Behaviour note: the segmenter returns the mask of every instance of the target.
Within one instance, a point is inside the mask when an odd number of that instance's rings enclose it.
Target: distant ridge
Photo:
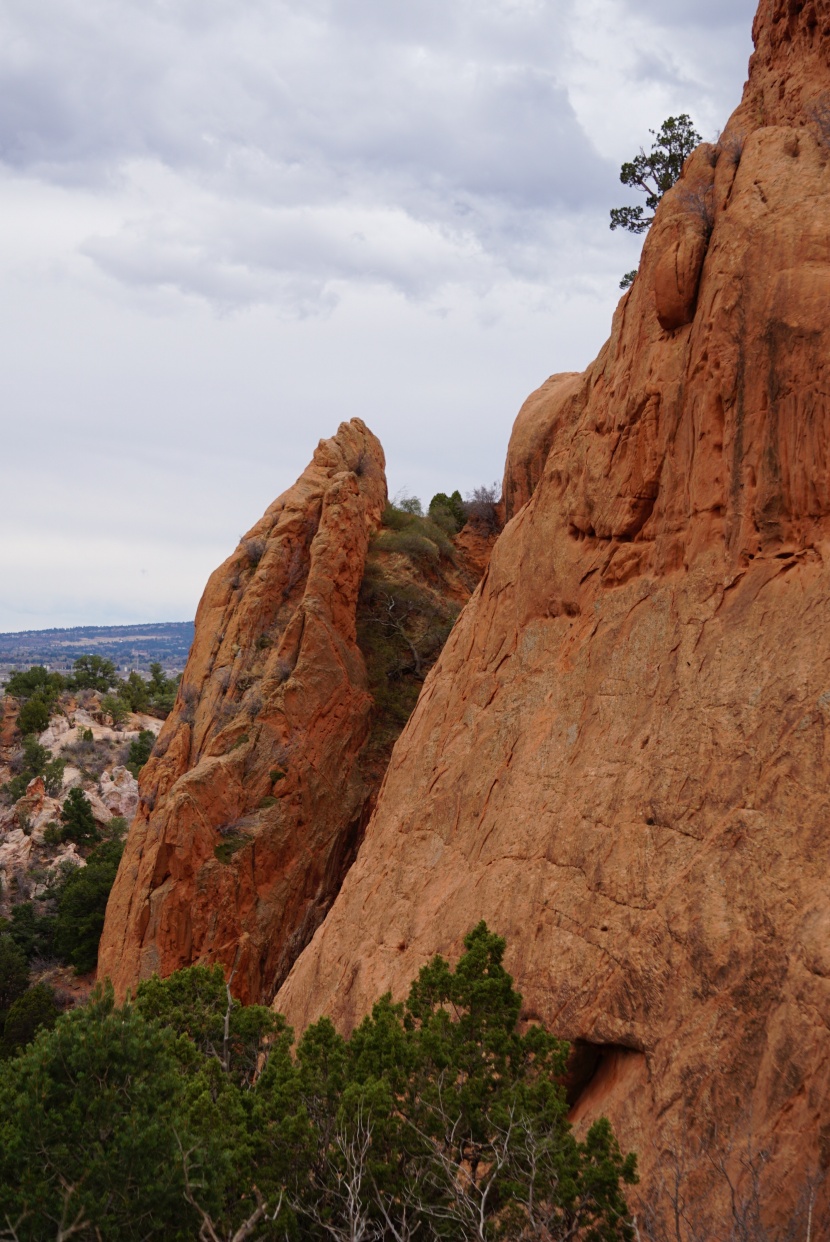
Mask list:
[[[192,621],[120,626],[82,626],[0,633],[0,672],[36,664],[43,664],[55,669],[70,668],[80,654],[97,654],[111,660],[122,671],[128,669],[146,670],[151,662],[158,661],[169,671],[183,669],[193,637],[194,625]]]

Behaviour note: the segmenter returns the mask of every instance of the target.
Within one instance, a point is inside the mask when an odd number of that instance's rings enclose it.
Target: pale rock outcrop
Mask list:
[[[131,772],[123,766],[117,766],[102,773],[99,784],[101,801],[111,817],[116,816],[132,820],[138,806],[138,782]]]
[[[276,501],[210,579],[197,612],[195,637],[175,707],[140,778],[140,802],[110,901],[99,956],[99,977],[110,976],[120,997],[153,971],[164,974],[193,962],[218,962],[234,970],[234,990],[243,1000],[269,998],[322,919],[339,886],[364,827],[369,792],[357,759],[367,735],[372,703],[355,631],[355,613],[370,534],[379,524],[387,496],[380,442],[355,418],[317,448],[312,462],[295,485]]]
[[[481,917],[508,938],[508,962],[525,996],[526,1015],[592,1048],[593,1077],[579,1085],[574,1116],[582,1122],[608,1111],[624,1146],[640,1151],[644,1196],[656,1195],[667,1152],[681,1151],[699,1203],[722,1187],[712,1163],[724,1157],[738,1177],[748,1144],[770,1155],[764,1176],[766,1211],[784,1216],[809,1176],[830,1164],[830,930],[828,754],[830,695],[830,138],[814,118],[830,91],[830,5],[763,0],[756,19],[750,81],[719,146],[701,146],[658,210],[633,287],[619,303],[608,344],[582,377],[554,377],[521,416],[507,462],[508,525],[496,544],[486,577],[458,622],[397,745],[362,849],[327,917],[274,1002],[298,1029],[323,1013],[349,1029],[387,988],[398,998],[432,953],[458,954],[464,933]]]

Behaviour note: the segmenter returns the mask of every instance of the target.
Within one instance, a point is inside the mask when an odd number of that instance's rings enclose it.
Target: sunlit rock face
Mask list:
[[[165,974],[194,962],[220,962],[234,972],[234,992],[244,1000],[270,999],[300,949],[308,941],[338,889],[364,825],[368,790],[357,760],[367,733],[372,703],[355,634],[355,613],[370,534],[379,524],[386,498],[383,449],[358,418],[317,447],[313,460],[296,484],[275,502],[210,579],[198,610],[194,640],[175,707],[140,778],[140,801],[110,901],[99,957],[99,977],[111,976],[119,997],[153,972]]]
[[[667,1151],[681,1151],[696,1194],[719,1193],[711,1157],[737,1170],[748,1146],[771,1153],[764,1174],[767,1211],[785,1215],[807,1179],[830,1158],[830,935],[828,737],[830,726],[830,213],[830,9],[827,3],[765,3],[754,22],[756,49],[744,97],[717,146],[701,145],[658,210],[633,287],[620,301],[607,345],[582,377],[556,376],[524,408],[509,452],[504,494],[509,522],[394,751],[375,814],[338,898],[277,996],[276,1004],[298,1028],[324,1013],[348,1029],[387,988],[400,997],[418,968],[436,951],[456,955],[465,932],[482,917],[508,938],[508,961],[525,996],[526,1014],[600,1050],[574,1109],[578,1121],[608,1111],[624,1145],[640,1151],[644,1196],[658,1193]]]

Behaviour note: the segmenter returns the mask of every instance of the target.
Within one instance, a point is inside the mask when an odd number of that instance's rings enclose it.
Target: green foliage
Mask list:
[[[47,728],[51,715],[54,700],[38,690],[22,704],[17,721],[18,727],[23,735],[39,734]]]
[[[86,689],[104,693],[117,684],[118,679],[114,663],[98,655],[86,654],[78,657],[74,662],[74,672],[70,680],[70,685],[77,689]]]
[[[642,205],[611,209],[611,229],[623,228],[637,235],[645,232],[654,219],[654,213],[661,198],[679,179],[686,159],[701,141],[701,137],[695,130],[688,114],[666,118],[659,131],[648,131],[656,138],[649,153],[641,149],[632,161],[622,163],[620,181],[646,195],[646,209],[653,214],[645,215]]]
[[[631,287],[637,275],[638,269],[633,269],[623,275],[619,283],[620,289],[624,290]]]
[[[126,765],[130,772],[137,778],[141,769],[149,758],[155,744],[155,734],[150,730],[141,730],[137,738],[130,745],[128,760]]]
[[[23,953],[29,962],[36,958],[48,957],[52,949],[55,921],[53,916],[38,913],[33,903],[27,902],[13,907],[7,930],[12,940]]]
[[[53,1027],[61,1011],[55,999],[53,990],[41,982],[26,990],[13,1002],[7,1013],[0,1043],[0,1057],[10,1057],[31,1042],[38,1030]]]
[[[394,507],[404,513],[415,516],[423,517],[423,508],[420,499],[414,496],[400,495],[395,502]]]
[[[374,551],[397,552],[424,566],[435,565],[442,556],[452,561],[455,557],[454,548],[446,530],[430,516],[425,518],[420,511],[420,501],[418,511],[387,505],[384,511],[381,531],[374,537],[372,547]]]
[[[224,1071],[239,1085],[251,1085],[264,1041],[285,1030],[284,1020],[265,1006],[253,1005],[243,1007],[239,1001],[231,999],[222,967],[216,964],[211,967],[193,966],[177,972],[163,980],[156,976],[139,984],[136,996],[136,1010],[149,1020],[155,1020],[190,1040],[202,1054],[218,1059]],[[228,1022],[227,1039],[225,1033],[225,1018]]]
[[[126,818],[121,816],[114,816],[109,820],[106,830],[106,834],[109,839],[121,840],[126,834],[128,827],[128,822]]]
[[[387,755],[414,708],[424,678],[440,652],[456,618],[456,607],[420,584],[414,576],[412,581],[402,582],[386,574],[370,555],[360,592],[357,614],[357,639],[366,662],[370,688],[375,704],[369,748],[380,756]]]
[[[10,935],[4,932],[0,937],[0,1021],[4,1018],[5,1014],[16,999],[25,991],[28,984],[29,971],[26,956]]]
[[[110,840],[102,843],[88,856],[85,867],[75,867],[65,876],[57,897],[57,913],[54,935],[54,948],[59,957],[82,974],[93,970],[97,962],[98,945],[103,927],[107,902],[118,868],[124,845],[120,840]]]
[[[122,698],[119,694],[105,694],[101,700],[101,707],[103,711],[109,715],[112,720],[114,728],[119,729],[124,722],[130,710],[129,703]]]
[[[128,678],[120,683],[118,692],[123,701],[128,705],[129,709],[134,712],[145,712],[149,706],[150,692],[147,684],[140,674],[133,670],[129,673]]]
[[[25,700],[37,693],[54,700],[65,686],[65,680],[59,673],[47,671],[46,667],[35,665],[26,670],[15,671],[8,680],[5,686],[5,693],[21,700]]]
[[[214,847],[214,855],[217,860],[222,863],[227,863],[235,854],[249,843],[250,837],[244,834],[234,833],[228,833],[221,842]]]
[[[23,741],[22,751],[16,756],[13,766],[17,769],[16,775],[2,787],[8,801],[15,801],[24,795],[29,782],[39,776],[43,777],[47,793],[53,796],[61,790],[66,762],[62,759],[52,760],[49,750],[39,744],[34,736],[26,736]]]
[[[69,791],[61,811],[61,820],[64,826],[63,839],[72,841],[79,845],[87,845],[100,841],[100,833],[97,827],[89,800],[80,788],[74,788]]]
[[[91,729],[81,730],[80,740],[63,746],[62,753],[71,762],[81,769],[88,777],[99,778],[106,767],[110,766],[119,753],[118,747],[112,742],[103,738],[96,740]]]
[[[150,664],[150,679],[147,684],[150,708],[157,715],[165,717],[172,711],[178,689],[178,679],[167,678],[164,673],[162,665],[157,661]]]
[[[466,938],[466,951],[455,970],[438,957],[422,970],[403,1006],[384,996],[347,1040],[325,1018],[307,1029],[293,1054],[291,1031],[269,1009],[231,1002],[221,967],[196,967],[140,983],[135,1003],[116,1010],[111,991],[97,990],[89,1007],[66,1014],[7,1064],[0,1082],[0,1216],[17,1221],[20,1242],[55,1236],[55,1221],[79,1222],[79,1237],[120,1239],[255,1236],[264,1239],[499,1239],[580,1237],[585,1242],[622,1242],[632,1237],[623,1187],[636,1179],[633,1156],[623,1156],[605,1119],[579,1143],[568,1124],[561,1078],[567,1047],[536,1025],[517,1031],[521,1002],[503,965],[504,942],[481,924]]]
[[[57,758],[48,762],[45,766],[43,774],[45,789],[47,794],[54,797],[60,794],[63,784],[64,774],[66,766],[66,760],[62,758]]]
[[[98,990],[89,1005],[62,1016],[52,1030],[42,1031],[26,1051],[6,1064],[0,1080],[0,1219],[16,1220],[19,1242],[36,1242],[58,1236],[58,1225],[77,1225],[77,1236],[133,1242],[143,1238],[190,1239],[198,1233],[183,1194],[181,1157],[177,1138],[183,1095],[174,1034],[147,1021],[128,1006],[116,1010],[111,990]],[[187,1145],[189,1135],[182,1129],[181,1140]]]
[[[451,495],[440,493],[435,494],[430,502],[428,512],[429,517],[451,535],[458,532],[466,523],[467,517],[464,502],[459,491],[455,490]]]
[[[63,782],[63,771],[66,767],[66,759],[52,759],[50,752],[33,737],[26,737],[20,753],[15,760],[16,775],[2,787],[7,800],[14,802],[25,794],[27,784],[37,776],[42,776],[47,794],[54,796],[60,793]]]

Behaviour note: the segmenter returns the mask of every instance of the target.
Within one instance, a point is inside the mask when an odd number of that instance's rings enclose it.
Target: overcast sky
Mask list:
[[[524,397],[551,373],[587,366],[608,334],[621,273],[636,265],[640,240],[608,229],[608,209],[632,199],[618,181],[619,169],[669,114],[688,111],[705,138],[713,138],[739,100],[749,54],[754,0],[59,0],[0,0],[0,362],[3,380],[0,516],[0,630],[191,618],[208,574],[344,418],[360,415],[384,442],[390,491],[430,495],[500,478],[511,424]]]

